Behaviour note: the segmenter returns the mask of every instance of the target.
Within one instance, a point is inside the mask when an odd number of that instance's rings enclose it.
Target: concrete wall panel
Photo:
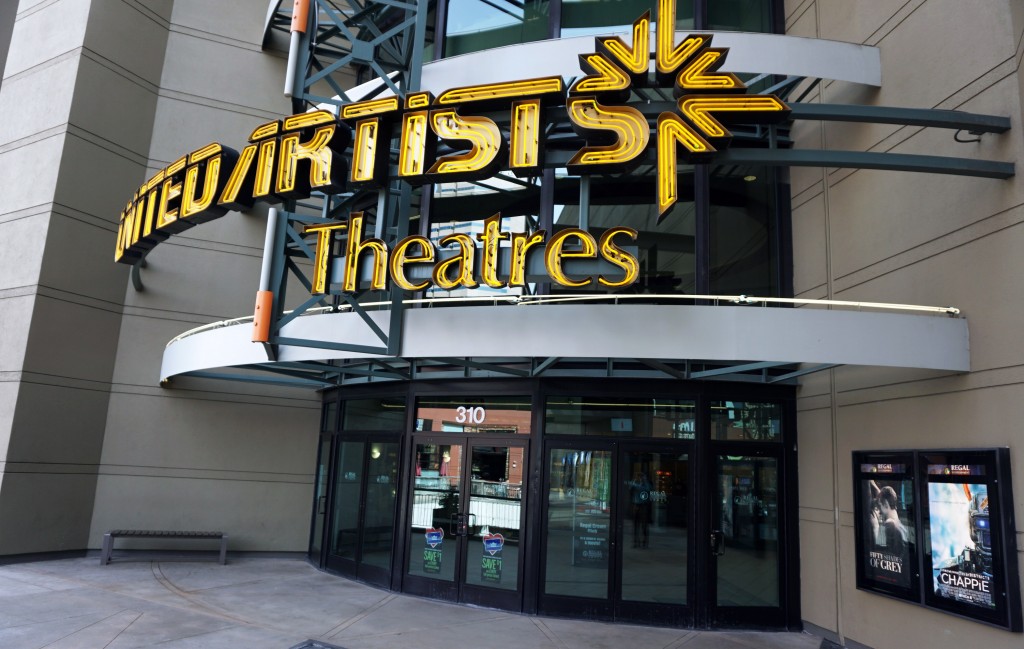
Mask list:
[[[48,226],[48,219],[45,214],[31,213],[27,215],[0,217],[0,260],[3,264],[4,271],[0,276],[0,290],[9,289],[20,289],[19,294],[36,285],[42,264]],[[0,155],[0,170],[4,165],[5,157]]]
[[[826,204],[824,195],[820,194],[807,200],[801,205],[794,205],[792,212],[792,233],[794,258],[800,259],[800,263],[794,265],[793,287],[795,296],[819,297],[828,281],[826,222],[825,208]]]
[[[823,523],[802,519],[800,523],[801,555],[801,589],[803,594],[801,613],[803,620],[829,631],[837,631],[837,607],[836,584],[835,527],[830,523]]]
[[[85,546],[91,517],[96,478],[95,473],[66,472],[60,467],[48,467],[42,470],[7,469],[2,476],[3,496],[0,500],[0,518],[5,522],[0,528],[0,554],[18,554],[78,550]]]
[[[91,0],[60,0],[35,9],[27,2],[19,3],[19,13],[14,25],[4,78],[8,79],[25,71],[44,64],[60,56],[72,53],[83,45]]]
[[[5,214],[24,210],[37,209],[53,201],[59,168],[59,163],[66,135],[59,132],[55,134],[46,134],[31,143],[0,153],[0,191],[3,191]],[[32,170],[30,174],[26,174],[26,170]]]
[[[46,131],[63,127],[69,121],[73,92],[55,93],[54,88],[68,88],[73,86],[79,63],[79,57],[61,57],[42,68],[38,68],[5,82],[4,92],[0,93],[0,119],[4,125],[0,132],[0,146],[35,136]]]

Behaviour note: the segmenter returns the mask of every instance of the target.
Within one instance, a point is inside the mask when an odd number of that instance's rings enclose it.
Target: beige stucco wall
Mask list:
[[[958,306],[969,320],[972,372],[960,376],[845,368],[807,378],[799,391],[801,575],[803,619],[847,641],[873,647],[1020,647],[1022,636],[855,589],[851,451],[872,449],[1009,446],[1016,479],[1014,498],[1018,522],[1024,517],[1024,432],[1022,425],[1024,347],[1018,343],[1024,303],[1020,298],[1022,262],[1018,251],[1024,243],[1024,177],[1002,180],[864,170],[793,169],[794,288],[797,296]],[[813,101],[959,110],[1009,116],[1013,129],[1005,135],[985,135],[980,143],[956,143],[952,131],[911,127],[803,122],[793,128],[797,146],[985,158],[1020,163],[1023,159],[1021,62],[1024,9],[1014,0],[967,3],[954,0],[874,0],[866,3],[837,0],[789,0],[786,4],[786,33],[869,44],[881,48],[883,84],[880,90],[825,82]]]
[[[165,388],[157,385],[163,346],[173,337],[195,326],[251,313],[258,285],[265,229],[264,210],[248,214],[233,213],[168,239],[149,254],[143,275],[144,292],[122,284],[124,306],[88,547],[98,548],[104,531],[113,528],[149,528],[222,529],[231,535],[230,550],[304,551],[307,543],[320,399],[314,391],[271,387],[255,388],[237,382],[177,380]],[[160,77],[148,157],[148,173],[152,174],[187,152],[216,141],[240,150],[255,126],[291,113],[290,103],[282,94],[284,59],[261,49],[266,3],[261,0],[219,1],[215,12],[206,0],[176,0],[169,18],[166,56]]]
[[[0,192],[6,198],[0,208],[0,319],[0,505],[0,554],[80,549],[87,543],[127,272],[107,262],[121,193],[131,190],[132,178],[143,177],[155,96],[138,90],[158,83],[167,31],[159,7],[151,8],[140,2],[109,3],[72,0],[40,2],[18,2],[0,98]],[[145,45],[132,52],[121,35],[132,34]],[[100,111],[108,97],[117,99]]]
[[[261,50],[266,0],[218,0],[215,10],[206,0],[23,0],[16,6],[0,99],[0,311],[0,555],[99,548],[102,532],[113,527],[223,529],[231,535],[231,550],[304,551],[307,538],[320,397],[313,392],[210,381],[180,381],[166,388],[158,384],[162,347],[172,337],[195,326],[252,312],[262,252],[265,216],[232,214],[164,243],[149,256],[142,293],[131,287],[127,266],[112,263],[118,214],[140,183],[175,158],[215,140],[240,149],[254,126],[292,112],[281,93],[284,58]]]

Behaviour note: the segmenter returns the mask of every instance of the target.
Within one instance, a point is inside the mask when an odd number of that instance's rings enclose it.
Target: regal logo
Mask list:
[[[675,42],[675,0],[660,0],[652,56],[650,11],[634,21],[631,44],[616,36],[595,38],[595,52],[579,56],[584,75],[567,88],[563,79],[556,76],[448,89],[437,96],[424,91],[343,105],[336,116],[327,110],[303,113],[257,126],[240,153],[216,142],[180,158],[140,186],[121,214],[114,260],[132,264],[168,236],[236,209],[250,208],[257,201],[274,204],[309,197],[311,192],[336,193],[357,188],[385,186],[392,179],[389,155],[394,138],[399,142],[394,176],[412,185],[485,179],[504,169],[520,176],[539,176],[544,168],[546,117],[562,109],[584,144],[566,163],[570,174],[628,173],[652,146],[656,147],[656,202],[662,219],[678,201],[678,163],[706,159],[730,144],[729,123],[779,123],[788,117],[790,108],[775,95],[751,95],[736,75],[721,71],[728,49],[712,47],[712,34],[694,34]],[[545,264],[555,283],[578,287],[582,283],[559,273],[556,262],[563,255],[581,256],[575,249],[581,246],[591,258],[599,255],[622,269],[622,277],[600,279],[607,286],[624,286],[636,280],[637,260],[610,241],[616,234],[636,238],[636,231],[626,227],[609,230],[599,243],[586,232],[558,233],[552,240],[576,236],[572,250],[547,242]],[[376,250],[372,284],[380,287],[385,267],[401,278],[401,263],[434,261],[434,244],[414,236],[395,245],[390,258],[399,260],[396,273],[383,241],[361,242]],[[522,255],[510,272],[522,271],[528,249],[543,242],[547,233],[520,234],[494,232],[484,244],[483,282],[490,286],[519,285],[522,277],[495,278],[489,244],[508,238]],[[354,213],[348,221],[314,226],[318,239],[316,293],[324,292],[332,237],[345,230],[352,238],[363,215]],[[633,90],[646,87],[672,89],[676,110],[663,112],[653,120],[628,102]],[[448,242],[461,247],[462,268],[454,285],[473,286],[477,281],[465,273],[474,243],[455,238]],[[434,283],[451,284],[451,273],[434,273]],[[354,276],[345,278],[343,291],[354,291],[359,281]],[[421,290],[425,284],[397,281],[404,290]],[[455,152],[437,155],[439,142]],[[507,121],[488,117],[507,111]],[[359,271],[354,260],[348,271]]]

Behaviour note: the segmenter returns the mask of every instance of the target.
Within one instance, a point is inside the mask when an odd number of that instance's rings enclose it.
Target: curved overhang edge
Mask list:
[[[631,358],[718,361],[754,361],[914,368],[963,372],[971,370],[967,319],[928,315],[763,307],[648,305],[537,305],[529,306],[411,309],[403,313],[401,359],[493,357],[506,356],[513,340],[515,357]],[[264,346],[251,342],[252,325],[247,323],[212,329],[174,340],[164,351],[160,380],[197,371],[269,364]],[[352,345],[379,346],[381,342],[356,313],[304,315],[287,324],[280,333],[281,337]],[[279,345],[276,363],[353,359],[387,359],[391,356],[319,348]],[[387,326],[388,311],[371,313],[378,325]]]
[[[730,72],[747,73],[765,73],[849,82],[878,87],[882,83],[880,53],[877,47],[829,40],[783,35],[745,32],[705,31],[713,36],[714,46],[730,48],[726,67]],[[438,94],[451,88],[558,75],[564,78],[578,77],[584,74],[579,68],[579,55],[594,52],[594,36],[581,36],[509,45],[424,63],[422,70],[420,89]],[[378,94],[380,81],[372,81],[357,86],[345,94],[357,101],[371,93],[377,96],[391,95],[390,90]],[[684,39],[690,32],[679,31],[676,40]],[[625,36],[628,41],[632,35],[625,33],[609,34]]]

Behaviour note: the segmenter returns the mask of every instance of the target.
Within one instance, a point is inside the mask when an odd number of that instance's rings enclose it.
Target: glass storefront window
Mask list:
[[[554,231],[579,226],[598,238],[606,229],[625,225],[638,231],[637,242],[622,244],[635,247],[640,268],[637,282],[620,292],[632,294],[692,294],[696,292],[696,214],[694,198],[694,166],[680,167],[678,174],[680,200],[671,213],[659,222],[655,201],[655,175],[639,173],[602,177],[590,181],[590,209],[586,216],[580,214],[580,178],[567,175],[564,169],[557,170],[554,215]],[[552,290],[558,292],[604,292],[609,290],[596,284],[584,289],[576,289],[553,285]]]
[[[322,405],[321,431],[332,432],[336,425],[338,409],[338,402],[327,402]]]
[[[778,460],[770,457],[718,456],[716,460],[717,468],[717,497],[715,522],[722,537],[724,551],[717,558],[716,605],[735,607],[770,607],[779,605],[780,570],[779,565]]]
[[[406,407],[404,397],[394,398],[362,399],[354,399],[343,402],[343,420],[342,429],[346,431],[363,430],[402,430],[405,426]]]
[[[707,0],[707,15],[708,29],[719,30],[771,33],[773,29],[772,12],[772,0]]]
[[[417,400],[416,419],[416,431],[421,432],[434,432],[529,435],[531,431],[531,399],[527,396],[519,397],[424,397]]]
[[[716,167],[710,175],[710,294],[776,296],[780,293],[777,277],[776,212],[774,207],[772,173],[766,167]]]
[[[574,397],[551,397],[546,401],[545,422],[545,434],[642,437],[676,439],[695,439],[695,402],[691,400],[629,399]]]
[[[499,262],[498,279],[509,280],[509,251],[512,244],[509,234],[532,233],[539,229],[540,177],[519,179],[509,172],[500,172],[493,177],[479,182],[440,183],[434,186],[430,209],[430,226],[428,238],[437,245],[441,239],[454,235],[467,235],[477,247],[477,255],[483,254],[479,237],[484,231],[485,219],[500,213],[500,231],[507,234],[498,244],[505,262]],[[426,296],[432,298],[510,296],[534,293],[537,279],[547,279],[532,276],[528,266],[525,286],[495,288],[484,285],[478,273],[474,276],[481,284],[475,288],[457,287],[448,291],[433,285],[426,292]],[[455,242],[443,247],[438,246],[442,259],[447,258],[444,251],[457,249]],[[454,282],[457,268],[453,268],[447,275]]]
[[[550,27],[550,10],[548,0],[526,0],[522,2],[514,2],[507,0],[449,0],[447,8],[447,24],[445,28],[445,56],[449,57],[507,45],[536,41],[548,38]]]
[[[564,595],[577,597],[604,598],[608,596],[609,563],[612,549],[611,506],[611,476],[612,454],[607,451],[587,451],[555,448],[549,452],[549,479],[546,563],[544,593],[552,595]]]
[[[631,451],[622,454],[621,475],[629,477],[620,492],[620,508],[625,517],[622,542],[621,596],[624,601],[683,604],[687,602],[687,565],[688,545],[689,457],[686,453],[670,452]]]
[[[469,511],[472,528],[467,543],[468,556],[465,579],[466,584],[509,590],[516,590],[521,558],[524,455],[525,448],[510,446],[473,446],[471,453],[471,478],[469,498]]]
[[[650,9],[652,21],[657,21],[657,0],[563,0],[561,7],[561,37],[612,34],[618,32],[630,32],[634,21],[646,11]],[[676,15],[676,30],[694,29],[694,12],[693,3],[689,0],[677,0]]]
[[[414,540],[409,545],[408,574],[454,582],[456,563],[457,525],[456,520],[460,511],[462,454],[464,446],[456,444],[449,445],[419,444],[415,446],[416,472],[413,489],[411,531]],[[421,469],[421,461],[431,468]]]
[[[714,401],[711,405],[711,439],[723,440],[757,441],[780,442],[782,437],[781,414],[781,404],[775,403],[734,401]]]
[[[331,553],[336,556],[352,560],[356,559],[356,552],[359,530],[359,504],[362,478],[364,442],[344,441],[339,444],[335,461],[336,471],[332,501],[334,507],[331,532]]]
[[[399,477],[399,446],[398,442],[369,441],[370,447],[365,496],[366,500],[362,525],[363,533],[361,552],[361,559],[364,564],[390,570],[393,540],[395,532],[394,519]]]

